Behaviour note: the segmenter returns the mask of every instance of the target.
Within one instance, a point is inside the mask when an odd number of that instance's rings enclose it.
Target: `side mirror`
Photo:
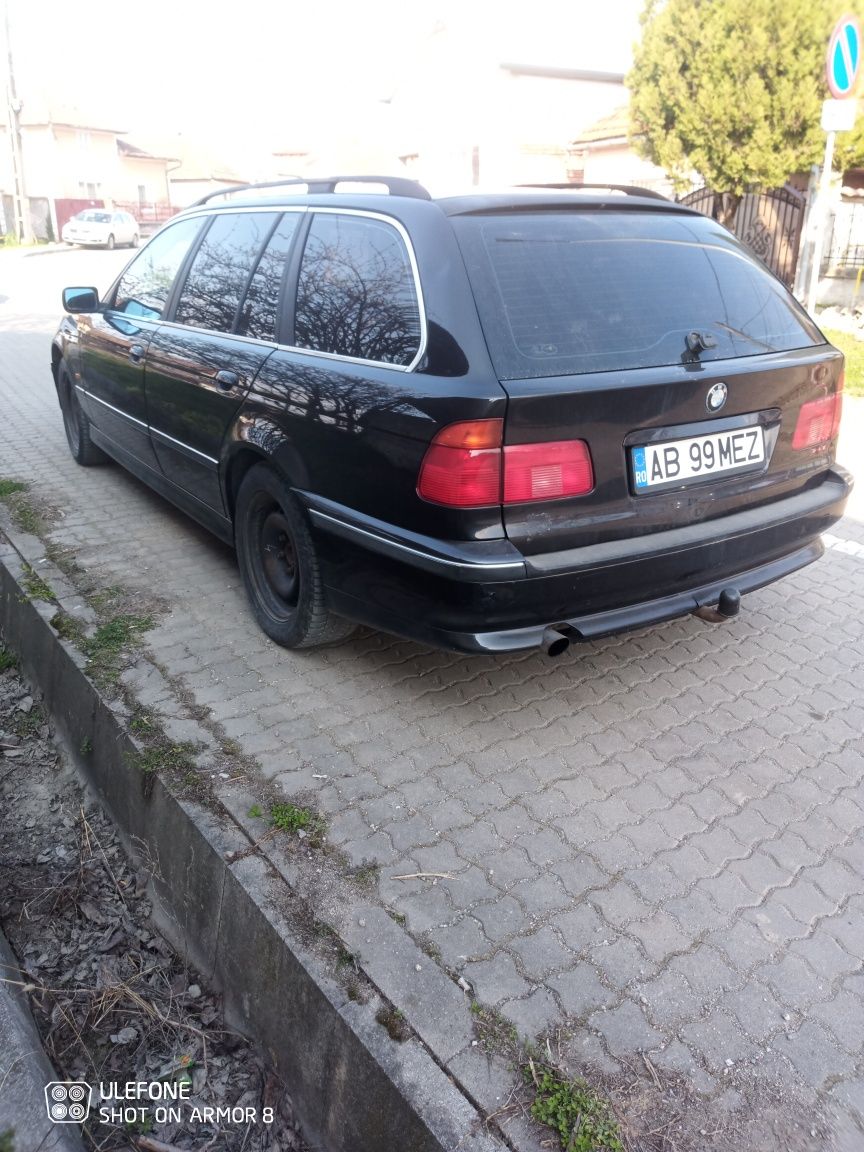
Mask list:
[[[98,292],[94,287],[72,287],[63,289],[62,297],[64,309],[71,314],[81,313],[92,313],[98,311],[100,306]]]

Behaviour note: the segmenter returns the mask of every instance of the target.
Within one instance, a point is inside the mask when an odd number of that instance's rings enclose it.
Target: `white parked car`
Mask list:
[[[62,231],[62,240],[67,243],[88,246],[101,246],[111,249],[120,245],[126,245],[137,249],[139,242],[139,227],[137,221],[127,212],[104,209],[87,209],[80,212],[67,222]]]

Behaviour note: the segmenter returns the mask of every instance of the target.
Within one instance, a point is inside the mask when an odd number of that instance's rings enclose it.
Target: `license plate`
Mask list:
[[[675,441],[668,441],[632,448],[632,461],[634,486],[637,493],[665,485],[684,485],[697,482],[703,478],[723,473],[734,474],[758,469],[765,463],[765,450],[763,428],[758,426],[716,433]]]

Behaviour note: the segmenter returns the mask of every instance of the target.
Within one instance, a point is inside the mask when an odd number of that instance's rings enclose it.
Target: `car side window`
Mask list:
[[[171,225],[154,237],[121,276],[114,294],[112,310],[147,319],[160,319],[168,300],[174,280],[181,265],[201,227],[202,218],[190,218]]]
[[[419,350],[421,335],[420,311],[412,267],[403,238],[395,228],[384,221],[358,216],[317,213],[311,223],[300,268],[295,309],[295,346],[365,360],[402,365],[410,364]]]
[[[174,316],[175,322],[214,331],[230,333],[247,283],[263,246],[279,215],[275,213],[227,213],[214,218],[193,260],[179,296]]]
[[[294,236],[301,218],[298,213],[285,213],[269,240],[248,287],[240,312],[236,328],[236,334],[269,341],[276,341],[277,314],[283,276]]]

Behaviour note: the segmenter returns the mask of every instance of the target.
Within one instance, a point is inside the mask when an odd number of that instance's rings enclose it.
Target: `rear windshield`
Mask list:
[[[786,289],[713,220],[700,216],[639,212],[630,210],[456,217],[452,219],[473,285],[482,324],[497,373],[502,380],[666,366],[694,360],[687,336],[696,332],[699,361],[756,355],[823,344],[822,335]]]

